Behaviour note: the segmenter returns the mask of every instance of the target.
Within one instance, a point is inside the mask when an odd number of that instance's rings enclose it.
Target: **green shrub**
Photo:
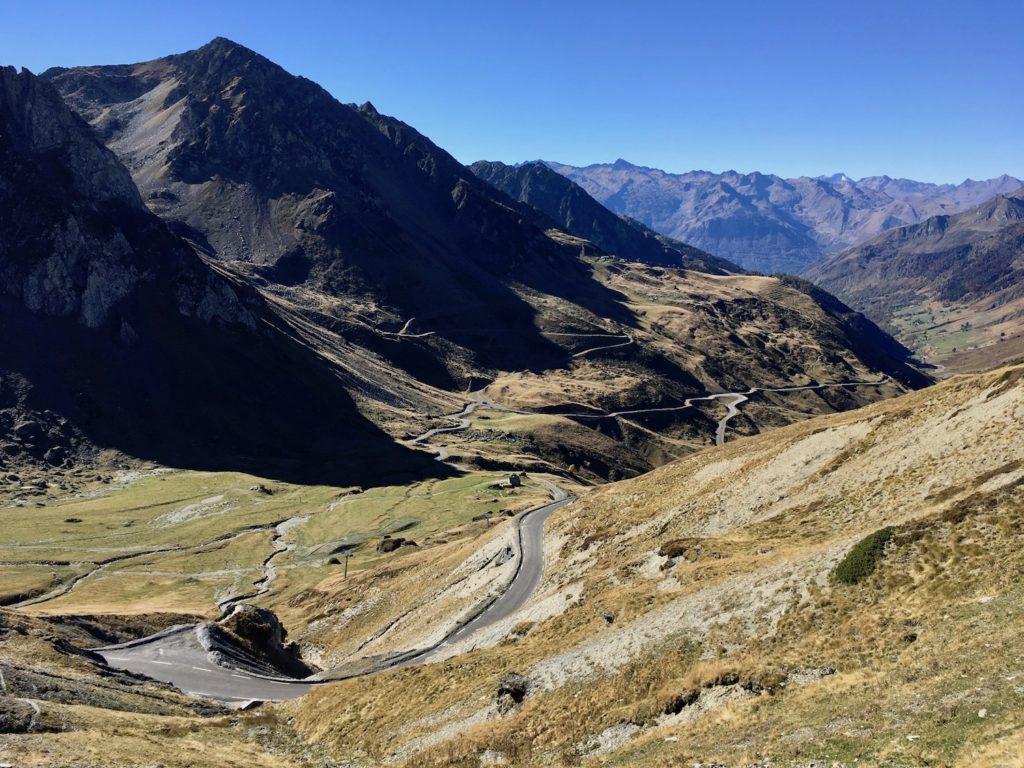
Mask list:
[[[869,535],[855,545],[851,550],[836,566],[832,574],[833,581],[848,584],[855,584],[863,580],[875,570],[877,564],[883,556],[886,543],[891,539],[894,531],[893,527],[885,527]]]

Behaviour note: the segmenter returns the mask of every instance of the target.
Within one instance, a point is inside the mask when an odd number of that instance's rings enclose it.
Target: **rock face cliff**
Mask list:
[[[253,326],[254,320],[229,285],[206,268],[187,245],[174,238],[145,207],[128,171],[65,105],[53,87],[28,73],[8,68],[0,69],[0,117],[3,121],[0,156],[5,171],[0,179],[0,198],[4,212],[0,242],[0,275],[7,299],[21,304],[27,309],[53,318],[72,318],[88,329],[114,324],[126,338],[131,338],[130,303],[149,284],[173,282],[175,305],[181,314],[202,320]]]
[[[338,450],[364,439],[388,454],[397,449],[361,417],[328,365],[289,339],[256,291],[215,271],[145,207],[129,173],[83,121],[66,107],[52,85],[24,71],[0,69],[0,367],[0,425],[11,438],[1,449],[0,460],[33,459],[58,463],[70,454],[108,447],[171,464],[243,468],[290,474],[302,473],[303,458],[331,446]]]
[[[549,162],[550,167],[569,178],[615,212],[629,216],[659,232],[735,262],[748,269],[769,273],[783,271],[795,274],[823,256],[865,241],[888,229],[918,223],[933,215],[953,214],[979,204],[997,194],[1013,194],[1024,182],[1008,175],[984,181],[968,180],[959,185],[931,184],[882,176],[854,180],[843,174],[817,178],[803,177],[787,179],[771,174],[697,171],[675,174],[618,160],[614,163],[577,167]]]

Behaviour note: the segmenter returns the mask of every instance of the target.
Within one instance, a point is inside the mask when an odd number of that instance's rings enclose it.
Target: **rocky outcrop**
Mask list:
[[[503,714],[508,714],[524,701],[529,691],[530,685],[529,678],[517,672],[509,672],[503,676],[499,684],[496,697],[496,705],[499,712]]]
[[[5,697],[0,699],[0,734],[21,734],[29,732],[33,727],[36,714],[36,710],[28,700],[16,699]]]
[[[217,656],[220,664],[226,662],[228,666],[239,666],[258,673],[300,678],[310,676],[316,669],[306,664],[301,658],[298,646],[294,643],[287,641],[287,632],[275,614],[269,610],[246,604],[238,605],[220,624],[207,624],[199,626],[198,635],[207,651]]]
[[[379,554],[384,554],[394,552],[403,547],[416,547],[417,545],[415,541],[401,537],[384,536],[381,541],[377,543],[376,552]]]

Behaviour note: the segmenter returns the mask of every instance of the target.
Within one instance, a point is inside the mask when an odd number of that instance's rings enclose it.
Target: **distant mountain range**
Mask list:
[[[665,235],[759,272],[799,272],[819,258],[865,241],[886,230],[915,223],[935,215],[956,213],[977,205],[998,194],[1010,194],[1024,186],[1024,181],[1006,175],[986,181],[968,180],[958,185],[926,183],[880,176],[854,180],[842,173],[827,177],[785,179],[773,174],[694,171],[678,175],[621,161],[578,167],[552,162],[546,164],[573,181],[614,212],[624,214]]]
[[[1010,195],[998,195],[975,207],[957,214],[936,216],[918,224],[890,230],[869,241],[810,265],[803,275],[832,292],[888,328],[927,356],[942,360],[977,349],[970,357],[984,357],[987,366],[1024,353],[1024,342],[1019,339],[1024,326],[1024,189]],[[992,347],[983,355],[979,354],[982,347]]]
[[[718,274],[744,271],[737,265],[655,232],[637,221],[612,212],[575,183],[540,162],[526,163],[514,166],[498,162],[480,161],[469,167],[472,172],[514,199],[532,206],[550,217],[557,226],[572,234],[590,241],[607,253],[629,260],[650,264],[683,267]]]

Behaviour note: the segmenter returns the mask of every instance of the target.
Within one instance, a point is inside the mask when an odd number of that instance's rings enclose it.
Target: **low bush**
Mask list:
[[[851,550],[836,566],[832,574],[833,581],[848,584],[857,584],[872,573],[883,556],[885,546],[892,536],[894,531],[893,527],[885,527],[869,535],[855,545]]]

